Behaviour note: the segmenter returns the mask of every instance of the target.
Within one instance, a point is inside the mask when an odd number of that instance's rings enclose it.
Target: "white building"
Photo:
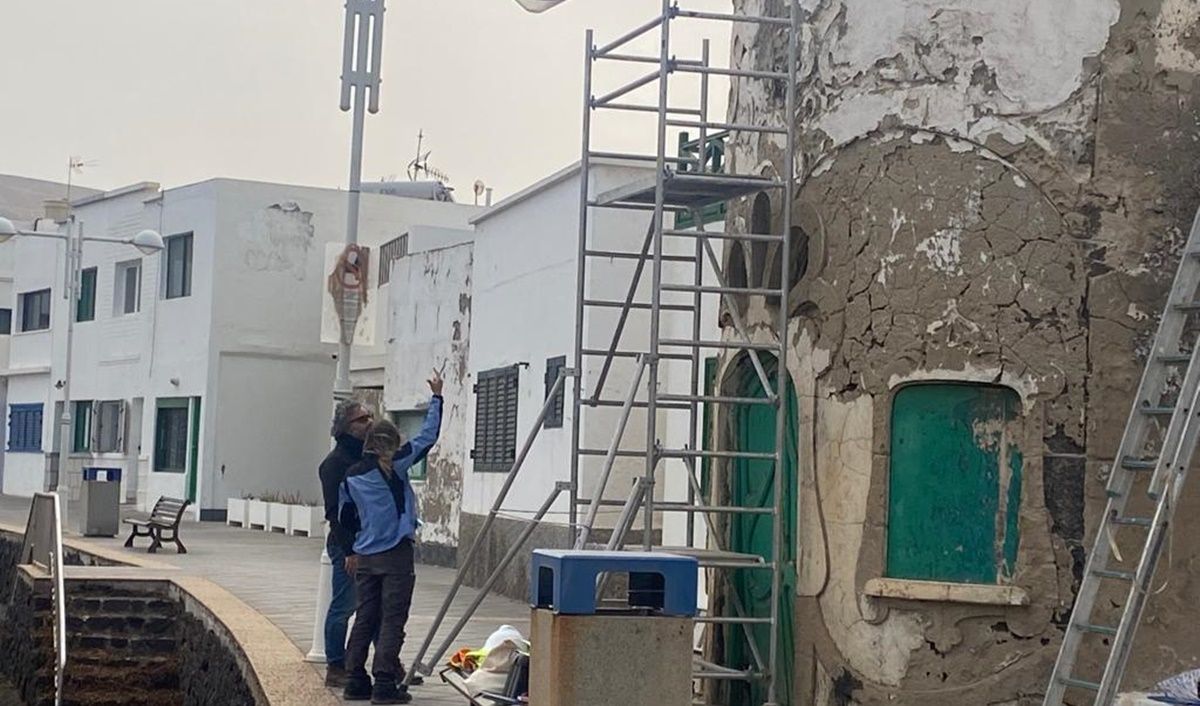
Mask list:
[[[74,437],[67,465],[71,487],[77,487],[82,466],[121,468],[124,497],[146,510],[162,495],[190,498],[200,519],[223,519],[227,498],[250,494],[292,494],[314,503],[320,498],[315,466],[327,450],[335,346],[320,342],[326,244],[343,241],[347,196],[336,190],[217,179],[165,191],[149,182],[75,201],[74,211],[87,234],[123,237],[149,227],[163,233],[168,247],[160,254],[144,257],[126,245],[84,244],[84,291],[76,318],[71,394],[74,414]],[[7,387],[4,464],[0,484],[5,494],[28,495],[47,486],[51,452],[58,447],[54,409],[61,401],[65,345],[62,245],[52,240],[18,237],[5,246],[15,263],[12,286],[14,316],[10,360],[0,372]],[[469,241],[468,220],[481,209],[466,205],[364,193],[359,242],[372,247],[371,286],[403,250]],[[382,385],[385,339],[377,330],[374,346],[356,350],[355,383],[363,386]],[[387,302],[387,291],[371,291],[377,303]],[[377,326],[387,319],[386,307],[377,313]]]
[[[414,255],[400,261],[392,274],[386,407],[391,410],[410,408],[421,399],[424,370],[446,365],[446,417],[437,465],[429,467],[422,500],[424,519],[437,527],[425,527],[423,541],[464,549],[473,542],[500,489],[517,452],[531,430],[560,367],[574,365],[579,254],[579,168],[576,163],[503,200],[473,220],[476,238],[471,244]],[[532,447],[470,579],[478,583],[491,570],[556,484],[571,478],[572,385],[570,379]],[[641,247],[651,218],[645,211],[594,211],[593,238],[607,250],[636,253]],[[607,257],[587,257],[588,300],[624,301],[636,261]],[[574,536],[568,524],[569,496],[563,493],[527,546],[569,546]],[[608,448],[618,407],[583,408],[581,445],[593,449]],[[654,173],[651,168],[600,160],[592,165],[591,187],[596,194]],[[619,458],[605,498],[625,500],[633,478],[645,472],[641,458]],[[596,342],[612,329],[618,310],[589,309],[585,315],[585,342],[607,349],[608,341]],[[620,401],[627,393],[635,366],[627,357],[614,363],[601,398]],[[632,312],[621,348],[646,350],[648,312]],[[633,410],[623,448],[645,448],[644,410]],[[500,582],[500,590],[516,595],[523,591],[527,562],[518,559]],[[691,316],[663,314],[664,336],[690,337]],[[586,457],[581,470],[582,496],[588,498],[603,458]],[[657,486],[657,496],[686,497],[685,481],[678,476]],[[603,361],[586,358],[584,383],[593,391]],[[717,311],[704,311],[705,338],[717,338]],[[648,268],[635,300],[649,301],[650,275]],[[618,509],[608,507],[597,526],[609,526]],[[684,367],[663,364],[663,375],[686,374]],[[666,432],[686,438],[686,428]]]

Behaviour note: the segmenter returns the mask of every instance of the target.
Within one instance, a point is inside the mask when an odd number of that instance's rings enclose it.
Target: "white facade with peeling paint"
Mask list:
[[[321,498],[315,467],[327,450],[335,347],[320,343],[319,330],[326,275],[322,260],[325,244],[343,240],[347,196],[338,190],[219,179],[162,191],[152,183],[78,202],[74,211],[88,233],[122,237],[152,227],[167,237],[192,234],[190,294],[166,298],[162,254],[143,257],[127,246],[87,243],[82,267],[97,267],[94,321],[76,323],[71,395],[74,400],[121,401],[125,410],[124,450],[110,454],[71,454],[70,485],[78,487],[80,466],[119,467],[123,472],[124,497],[146,510],[162,495],[193,498],[198,515],[215,519],[223,516],[227,498],[250,494],[293,494],[313,503]],[[41,451],[52,449],[59,430],[52,417],[65,346],[60,245],[55,242],[17,238],[11,245],[18,267],[12,285],[13,295],[50,287],[53,304],[50,330],[12,335],[12,359],[2,373],[8,381],[8,404],[39,403],[45,407]],[[420,242],[425,249],[470,240],[468,220],[480,208],[364,193],[359,239],[377,255],[379,246],[403,234],[428,229]],[[156,411],[161,400],[181,400],[189,409],[186,468],[175,472],[156,468]],[[6,452],[2,492],[26,496],[44,486],[46,459],[40,452]],[[141,289],[137,311],[126,314],[117,300],[117,263],[141,261]],[[383,336],[376,347],[356,351],[355,374],[382,377]],[[379,259],[372,259],[371,294],[386,302],[389,297],[376,289]]]

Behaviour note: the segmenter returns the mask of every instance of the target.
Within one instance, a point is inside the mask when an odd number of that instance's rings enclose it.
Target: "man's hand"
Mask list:
[[[349,576],[353,576],[357,573],[358,563],[358,555],[349,555],[344,558],[344,569]]]
[[[433,395],[441,395],[443,388],[443,380],[440,373],[436,370],[433,370],[431,379],[426,380],[429,386]]]

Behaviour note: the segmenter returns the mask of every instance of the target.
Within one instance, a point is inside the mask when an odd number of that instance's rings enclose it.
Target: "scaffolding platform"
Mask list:
[[[668,168],[663,173],[664,206],[677,208],[696,209],[754,194],[765,190],[782,188],[785,184],[779,180],[756,176],[682,172]],[[626,204],[655,205],[658,177],[651,175],[599,194],[594,204],[601,207]]]

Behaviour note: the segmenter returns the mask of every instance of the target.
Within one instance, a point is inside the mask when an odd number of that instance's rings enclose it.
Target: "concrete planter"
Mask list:
[[[265,530],[268,529],[268,503],[261,500],[253,499],[247,500],[246,527],[253,529]]]
[[[324,506],[291,505],[290,512],[289,533],[296,536],[319,537],[323,535],[324,511]]]
[[[270,502],[272,503],[267,503],[268,507],[267,517],[269,531],[284,533],[288,533],[291,506],[283,503]]]
[[[235,499],[231,498],[227,500],[227,524],[232,526],[247,527],[248,501],[242,498]]]

